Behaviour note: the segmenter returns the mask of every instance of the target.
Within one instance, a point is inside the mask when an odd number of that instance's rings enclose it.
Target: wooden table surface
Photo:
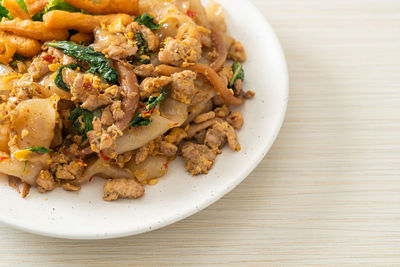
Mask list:
[[[400,266],[400,0],[253,0],[275,28],[287,55],[291,81],[291,94],[286,122],[274,147],[262,163],[237,189],[209,208],[185,220],[160,230],[128,238],[103,241],[69,241],[42,237],[23,233],[0,224],[0,266],[51,266],[55,265],[82,266],[178,266],[228,266],[349,265]]]

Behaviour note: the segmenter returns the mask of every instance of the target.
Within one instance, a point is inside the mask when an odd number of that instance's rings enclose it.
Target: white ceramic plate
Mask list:
[[[244,44],[248,54],[248,60],[245,64],[246,77],[245,88],[256,91],[256,97],[240,108],[245,120],[244,128],[238,133],[243,150],[237,154],[227,149],[218,157],[215,165],[208,175],[192,177],[186,173],[182,159],[171,163],[168,175],[161,179],[158,185],[147,187],[145,196],[137,200],[125,200],[105,203],[102,199],[102,186],[104,181],[97,179],[86,185],[77,193],[66,192],[61,189],[45,194],[39,194],[34,188],[27,198],[23,199],[2,180],[0,186],[0,221],[19,229],[37,234],[55,237],[75,239],[101,239],[119,237],[137,234],[156,229],[183,219],[205,208],[225,195],[243,181],[265,156],[277,136],[283,121],[288,99],[288,75],[284,55],[278,40],[271,27],[259,11],[247,0],[217,0],[226,8],[227,20],[230,33]]]

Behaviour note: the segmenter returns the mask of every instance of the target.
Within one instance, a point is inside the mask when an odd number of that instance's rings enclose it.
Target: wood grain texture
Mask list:
[[[36,236],[0,226],[0,266],[7,266],[193,266],[265,266],[340,265],[400,266],[400,0],[253,0],[275,28],[287,55],[291,79],[291,96],[286,122],[278,139],[268,156],[243,184],[214,205],[190,218],[161,230],[133,237],[104,241],[67,241]]]

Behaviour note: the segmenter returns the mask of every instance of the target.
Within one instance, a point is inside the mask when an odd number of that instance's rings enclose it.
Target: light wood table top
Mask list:
[[[291,79],[291,93],[287,119],[280,135],[272,150],[262,163],[239,187],[209,208],[185,220],[160,230],[128,238],[103,241],[69,241],[26,234],[0,224],[0,266],[48,266],[52,265],[85,266],[121,266],[125,265],[150,266],[206,266],[333,265],[373,265],[377,266],[400,265],[400,0],[253,0],[275,28],[287,55]]]

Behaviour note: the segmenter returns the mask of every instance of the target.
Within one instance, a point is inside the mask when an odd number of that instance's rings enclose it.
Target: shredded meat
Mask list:
[[[39,192],[44,193],[42,192],[51,191],[55,189],[56,185],[53,175],[48,171],[46,170],[41,170],[40,174],[39,175],[36,180],[36,184],[37,182]]]
[[[194,85],[194,81],[196,78],[196,73],[191,71],[184,71],[182,72],[173,74],[171,77],[173,79],[172,84],[172,98],[186,104],[190,105],[194,96],[195,95],[197,91]]]
[[[144,193],[144,189],[142,185],[136,181],[132,179],[113,179],[111,180],[107,180],[105,184],[103,189],[104,193],[103,199],[106,201],[111,201],[116,200],[119,198],[135,199],[141,197]]]
[[[146,98],[150,97],[151,94],[156,91],[159,91],[161,87],[165,87],[166,86],[172,82],[171,78],[166,76],[162,76],[160,77],[149,77],[143,80],[139,87],[140,95],[141,98]]]
[[[195,144],[191,142],[188,142],[183,145],[181,149],[183,157],[185,161],[185,167],[192,175],[207,174],[212,167],[214,163],[217,154],[205,145]]]

